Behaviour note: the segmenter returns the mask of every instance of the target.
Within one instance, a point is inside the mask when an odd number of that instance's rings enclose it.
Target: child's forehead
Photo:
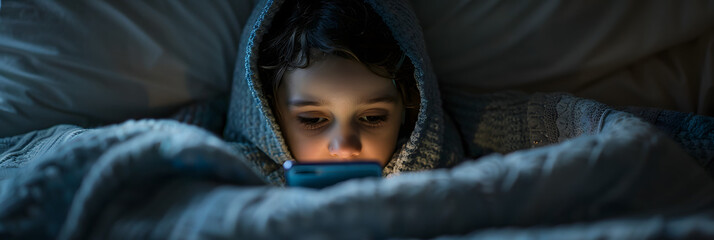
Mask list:
[[[384,83],[389,83],[388,79],[374,73],[364,65],[356,61],[335,56],[328,56],[321,60],[313,62],[306,68],[299,68],[288,71],[285,75],[285,79],[293,83],[307,83],[325,85],[380,85]]]
[[[312,99],[349,99],[356,102],[362,102],[377,98],[386,99],[393,99],[399,96],[396,87],[392,84],[391,80],[380,76],[373,73],[360,63],[346,59],[335,58],[315,63],[306,68],[300,69],[296,69],[286,73],[285,80],[282,85],[287,98]]]

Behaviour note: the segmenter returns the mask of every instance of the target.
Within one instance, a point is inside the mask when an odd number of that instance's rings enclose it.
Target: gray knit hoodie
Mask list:
[[[413,12],[405,1],[375,1],[365,0],[383,19],[415,68],[414,74],[421,98],[421,104],[416,125],[408,140],[398,148],[392,159],[384,168],[384,176],[406,171],[421,170],[453,165],[463,157],[460,140],[453,124],[443,112],[437,82],[430,62],[425,50],[421,29]],[[250,161],[256,169],[266,175],[271,182],[282,183],[281,163],[293,159],[288,149],[284,138],[264,94],[264,87],[257,73],[257,56],[259,43],[268,29],[275,14],[283,1],[277,1],[263,1],[256,9],[246,25],[234,79],[230,106],[225,134],[226,140],[234,142],[244,152],[252,152]]]

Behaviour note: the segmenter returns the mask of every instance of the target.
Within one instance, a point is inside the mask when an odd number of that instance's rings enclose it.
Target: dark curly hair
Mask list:
[[[356,61],[362,64],[374,73],[385,78],[394,79],[407,111],[405,124],[413,126],[417,115],[420,102],[419,94],[414,78],[414,68],[393,37],[389,29],[376,12],[360,0],[286,0],[274,17],[269,29],[260,44],[260,53],[258,58],[259,72],[266,94],[270,99],[274,109],[277,90],[286,72],[298,68],[307,68],[313,63],[319,61],[329,54]]]

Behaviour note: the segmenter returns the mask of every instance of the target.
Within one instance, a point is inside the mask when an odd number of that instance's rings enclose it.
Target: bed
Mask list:
[[[322,190],[272,187],[240,160],[254,153],[220,137],[225,124],[227,102],[241,31],[257,1],[97,2],[89,3],[5,0],[0,5],[0,130],[0,239],[233,239],[372,239],[432,238],[443,239],[611,239],[714,238],[714,182],[711,174],[693,163],[676,158],[682,149],[668,148],[671,141],[649,133],[640,123],[609,126],[607,135],[589,136],[528,151],[497,153],[478,159],[469,159],[453,168],[403,174],[385,180],[367,179],[350,181]],[[578,4],[549,1],[525,4],[515,0],[441,2],[413,0],[412,4],[422,26],[437,76],[445,90],[460,89],[476,94],[505,90],[532,92],[568,92],[616,106],[653,107],[714,116],[713,83],[714,5],[711,1],[657,2],[643,6],[635,1],[604,1]],[[609,146],[614,151],[594,154],[569,150]],[[713,143],[714,129],[702,129],[703,139]],[[654,156],[652,161],[614,161],[620,159],[638,159],[643,155]]]

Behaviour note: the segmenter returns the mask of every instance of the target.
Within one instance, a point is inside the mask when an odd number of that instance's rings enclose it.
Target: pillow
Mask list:
[[[52,1],[5,0],[0,8],[0,95],[0,137],[15,135],[60,124],[88,126],[117,122],[132,118],[160,117],[168,115],[186,104],[228,95],[241,31],[254,5],[254,1],[217,0],[205,1]]]
[[[572,1],[549,0],[539,1],[498,0],[433,1],[429,0],[410,0],[424,29],[426,44],[436,72],[443,86],[464,89],[479,93],[513,89],[531,92],[540,91],[565,91],[584,97],[591,98],[613,105],[643,105],[687,111],[693,110],[714,115],[711,104],[707,113],[699,111],[700,106],[691,106],[688,93],[674,93],[670,86],[685,81],[674,75],[663,82],[662,78],[655,80],[635,75],[613,81],[601,80],[644,59],[663,52],[672,47],[692,41],[714,29],[714,2],[705,0],[695,1],[653,1],[646,4],[636,0]],[[622,95],[613,97],[607,88],[622,89]],[[687,61],[702,61],[701,55]],[[699,80],[712,81],[703,74]],[[706,66],[706,62],[696,62],[696,66]],[[648,86],[645,90],[633,86]]]
[[[597,79],[595,83],[588,87],[579,90],[575,93],[582,96],[596,96],[602,102],[612,105],[629,105],[655,107],[695,113],[701,115],[714,116],[714,28],[710,31],[695,39],[666,49],[650,56],[644,58]]]

